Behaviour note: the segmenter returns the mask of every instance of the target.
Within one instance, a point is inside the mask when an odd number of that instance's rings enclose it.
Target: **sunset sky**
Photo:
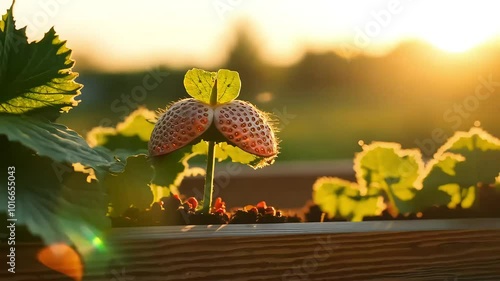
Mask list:
[[[18,28],[27,25],[29,38],[33,40],[40,39],[52,25],[79,57],[86,57],[95,66],[107,71],[128,70],[137,70],[164,64],[175,66],[185,66],[196,64],[203,68],[213,66],[225,60],[228,50],[234,42],[234,27],[244,19],[256,32],[263,59],[279,64],[289,64],[299,59],[305,48],[321,51],[335,49],[348,56],[354,52],[383,53],[403,40],[422,39],[441,49],[451,52],[462,52],[490,40],[497,40],[500,35],[500,2],[496,1],[310,1],[283,0],[267,1],[218,0],[200,1],[189,0],[171,1],[149,0],[17,0],[14,13]],[[4,14],[11,1],[1,0],[0,11]]]

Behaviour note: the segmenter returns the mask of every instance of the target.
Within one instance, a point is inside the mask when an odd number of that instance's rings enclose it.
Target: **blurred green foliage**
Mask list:
[[[420,151],[404,149],[397,143],[384,143],[378,142],[363,146],[363,151],[357,154],[354,161],[354,169],[356,174],[357,184],[337,178],[319,178],[313,186],[313,200],[321,209],[332,217],[341,217],[355,221],[361,221],[364,216],[376,216],[386,209],[392,216],[414,214],[424,212],[431,207],[440,206],[470,208],[478,205],[479,188],[492,188],[500,174],[500,139],[496,138],[479,128],[473,128],[467,132],[457,132],[438,150],[433,159],[424,165]]]

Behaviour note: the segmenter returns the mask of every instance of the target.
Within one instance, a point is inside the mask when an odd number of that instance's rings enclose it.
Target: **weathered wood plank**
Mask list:
[[[115,240],[122,239],[157,239],[180,238],[196,238],[201,237],[205,238],[235,236],[246,236],[306,234],[339,233],[384,232],[398,232],[444,230],[471,230],[494,229],[500,230],[500,219],[492,218],[484,218],[481,219],[419,220],[397,221],[372,221],[352,223],[348,222],[322,223],[251,224],[217,225],[201,226],[199,225],[159,227],[150,227],[146,228],[142,227],[116,228],[112,230],[111,235]]]
[[[110,234],[107,246],[113,256],[110,263],[96,261],[88,267],[88,271],[104,271],[106,275],[98,277],[88,277],[84,280],[163,280],[294,280],[401,280],[500,281],[500,219],[480,219],[475,220],[446,220],[396,221],[352,223],[320,223],[237,225],[186,228],[180,227],[162,227],[115,229]],[[60,275],[48,272],[36,264],[24,264],[18,268],[18,273],[13,277],[0,273],[1,280],[67,280]],[[26,245],[33,248],[37,245]]]

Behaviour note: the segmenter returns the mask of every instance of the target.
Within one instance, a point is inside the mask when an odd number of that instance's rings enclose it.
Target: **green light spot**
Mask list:
[[[103,245],[103,241],[98,237],[94,237],[96,238],[93,238],[92,243],[95,247],[101,247]]]

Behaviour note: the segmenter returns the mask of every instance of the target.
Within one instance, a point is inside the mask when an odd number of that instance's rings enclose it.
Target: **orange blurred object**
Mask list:
[[[265,201],[263,201],[259,202],[256,206],[257,208],[261,208],[266,209],[267,207],[267,205]]]
[[[67,245],[63,243],[56,243],[48,246],[39,251],[37,255],[37,258],[41,263],[49,268],[62,273],[72,278],[73,280],[78,281],[82,280],[83,272],[83,267],[81,259],[78,253],[74,249]]]

